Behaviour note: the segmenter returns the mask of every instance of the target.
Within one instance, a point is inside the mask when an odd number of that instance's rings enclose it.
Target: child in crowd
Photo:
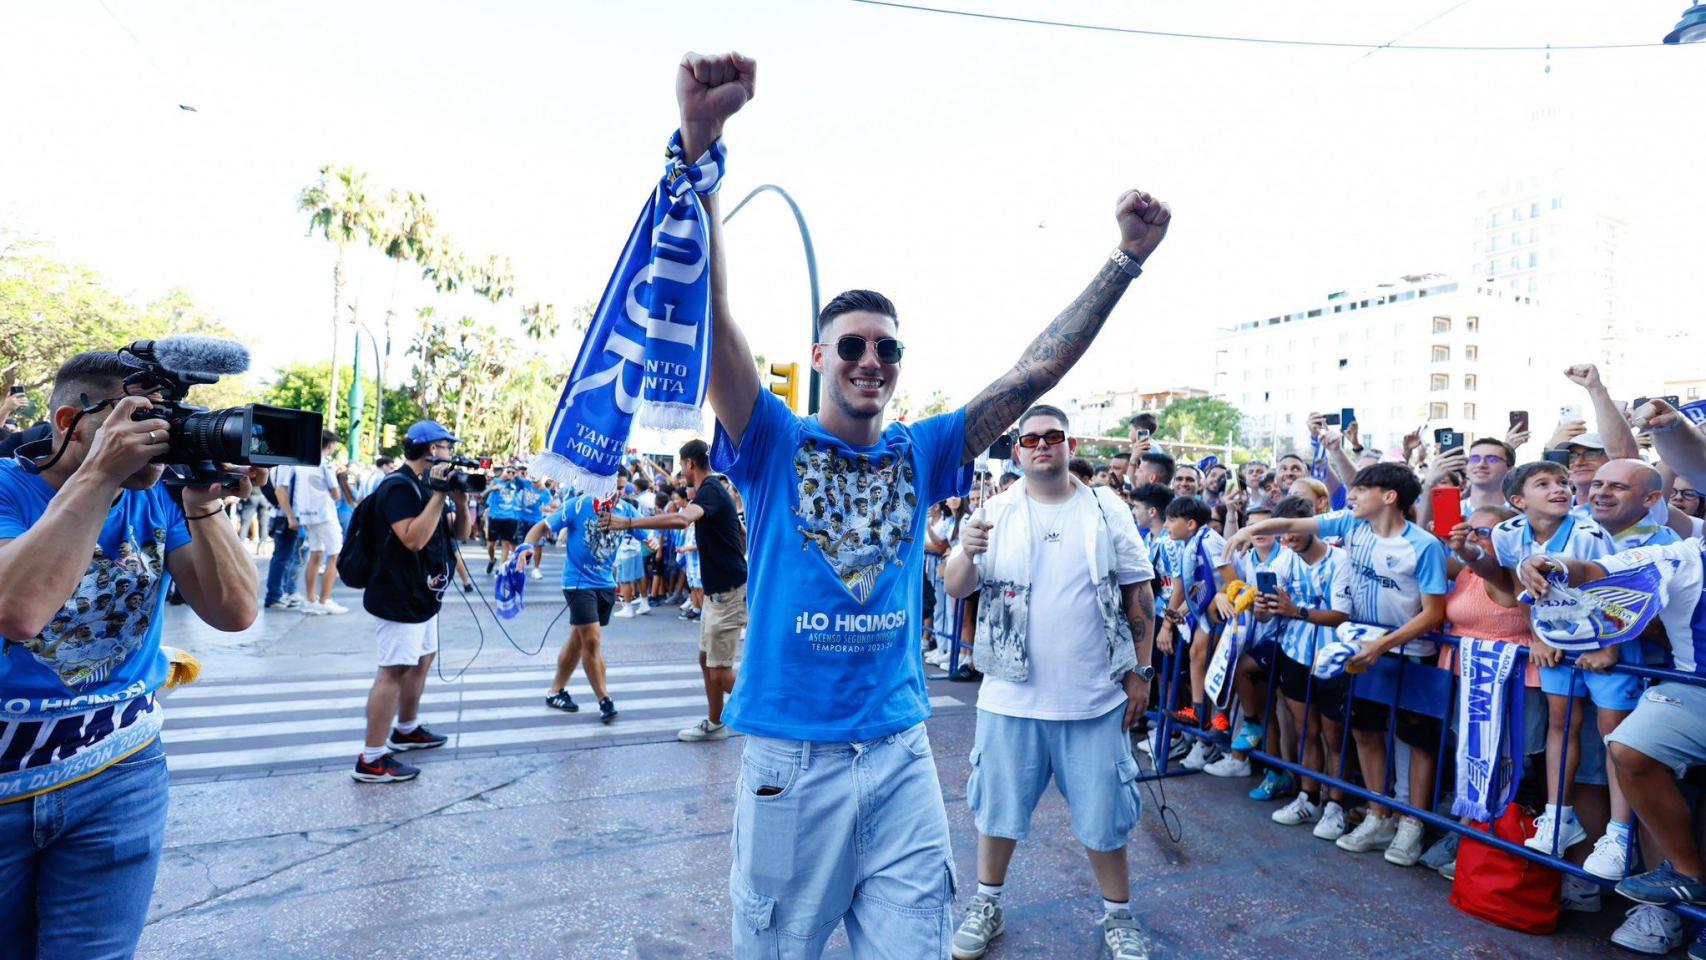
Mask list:
[[[1258,620],[1252,608],[1232,619],[1233,604],[1225,595],[1216,596],[1217,616],[1228,624],[1228,630],[1241,625],[1245,631],[1231,681],[1243,714],[1243,721],[1231,741],[1228,753],[1204,767],[1204,772],[1217,777],[1246,777],[1251,775],[1251,766],[1246,752],[1262,745],[1264,729],[1261,719],[1266,716],[1267,672],[1273,665],[1273,631],[1271,623]],[[1233,558],[1234,578],[1254,588],[1262,572],[1271,572],[1278,557],[1285,552],[1272,536],[1255,537],[1250,552]],[[1230,717],[1210,704],[1210,728],[1219,731],[1229,730]],[[1272,771],[1255,792],[1267,793],[1263,788],[1279,789],[1288,781],[1276,771]],[[1268,506],[1257,506],[1248,511],[1249,523],[1268,519],[1272,512]],[[1273,799],[1275,795],[1265,795],[1259,799]]]
[[[1257,535],[1303,534],[1342,537],[1350,567],[1348,612],[1352,621],[1387,628],[1349,662],[1352,673],[1366,672],[1390,651],[1405,659],[1407,669],[1432,669],[1438,643],[1424,638],[1443,624],[1447,588],[1445,553],[1443,542],[1405,519],[1420,493],[1420,482],[1411,470],[1400,464],[1380,463],[1362,469],[1353,477],[1349,509],[1309,518],[1273,518],[1241,530],[1227,545],[1236,552],[1248,551]],[[1368,814],[1356,829],[1335,838],[1338,846],[1348,852],[1366,852],[1385,847],[1388,862],[1413,865],[1421,855],[1424,830],[1421,821],[1405,816],[1400,823],[1386,805],[1370,802]],[[1412,747],[1409,769],[1409,798],[1414,807],[1430,808],[1441,725],[1435,718],[1398,709],[1396,729],[1398,738]],[[1355,700],[1349,717],[1364,782],[1381,794],[1387,790],[1389,760],[1385,741],[1390,708],[1372,700]]]
[[[1324,773],[1328,756],[1338,770],[1347,679],[1342,676],[1329,681],[1315,680],[1311,670],[1319,647],[1333,638],[1334,628],[1349,619],[1351,591],[1350,566],[1344,551],[1309,533],[1289,533],[1279,537],[1284,549],[1270,566],[1275,576],[1275,589],[1258,597],[1255,614],[1260,621],[1278,621],[1278,650],[1274,663],[1281,699],[1297,736],[1298,748],[1282,755],[1310,770]],[[1295,826],[1320,820],[1328,833],[1341,836],[1345,828],[1344,795],[1337,790],[1322,798],[1319,782],[1305,777],[1294,800],[1271,816],[1276,823]],[[1317,514],[1314,497],[1289,496],[1273,507],[1273,517],[1281,519],[1307,519]],[[1268,777],[1281,778],[1285,783],[1264,790],[1267,781],[1251,794],[1254,799],[1272,799],[1288,786],[1290,777],[1271,770]],[[1323,710],[1323,703],[1337,708]]]
[[[1167,538],[1163,543],[1162,566],[1157,568],[1168,596],[1164,615],[1167,623],[1160,629],[1156,643],[1165,655],[1172,655],[1177,647],[1174,637],[1181,634],[1189,638],[1192,703],[1174,713],[1179,722],[1194,726],[1203,724],[1195,705],[1204,702],[1210,639],[1208,612],[1214,608],[1213,600],[1234,576],[1231,565],[1224,559],[1225,541],[1209,527],[1210,508],[1196,498],[1176,498],[1165,510]],[[1198,739],[1183,762],[1188,769],[1201,769],[1213,759],[1210,746]]]
[[[1561,663],[1564,652],[1536,638],[1529,657],[1540,669],[1541,690],[1547,695],[1548,723],[1546,746],[1547,803],[1527,846],[1557,855],[1589,838],[1573,807],[1577,776],[1582,761],[1581,732],[1588,711],[1585,703],[1570,704],[1571,699],[1589,698],[1598,709],[1597,726],[1600,737],[1608,736],[1639,702],[1640,679],[1632,675],[1607,672],[1627,647],[1638,663],[1638,643],[1616,645],[1579,656],[1581,673]],[[1472,553],[1471,568],[1496,589],[1516,594],[1515,570],[1528,557],[1544,554],[1591,562],[1614,552],[1611,537],[1594,520],[1571,510],[1574,499],[1567,468],[1557,463],[1542,461],[1522,464],[1504,476],[1504,492],[1521,514],[1491,529],[1491,550]],[[1613,775],[1609,780],[1611,815],[1607,830],[1618,843],[1619,852],[1626,847],[1632,824],[1629,806]],[[1623,876],[1619,863],[1613,880]]]

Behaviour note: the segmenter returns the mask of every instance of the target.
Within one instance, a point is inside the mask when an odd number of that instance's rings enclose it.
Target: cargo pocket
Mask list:
[[[777,956],[776,933],[774,928],[775,898],[755,892],[737,875],[731,878],[731,898],[733,902],[736,952],[737,956]],[[769,948],[764,952],[754,952],[761,948]]]
[[[971,768],[966,787],[966,795],[968,806],[976,815],[980,807],[982,788],[980,770],[982,753],[981,748],[974,747],[970,756],[970,762]]]
[[[1127,756],[1119,759],[1116,765],[1118,778],[1120,782],[1121,820],[1121,833],[1128,831],[1138,822],[1142,809],[1141,790],[1138,778],[1142,769],[1134,758]]]

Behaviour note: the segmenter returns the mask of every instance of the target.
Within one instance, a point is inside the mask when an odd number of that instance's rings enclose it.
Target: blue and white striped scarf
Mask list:
[[[700,430],[711,359],[710,230],[701,196],[716,192],[725,168],[725,151],[719,140],[689,167],[678,131],[670,141],[664,175],[643,208],[593,317],[547,433],[546,448],[532,460],[532,470],[598,498],[612,494],[633,423],[661,429]]]
[[[1496,819],[1515,795],[1521,776],[1523,673],[1518,658],[1520,648],[1513,644],[1465,637],[1460,641],[1459,658],[1460,668],[1456,794],[1451,815],[1486,822]]]

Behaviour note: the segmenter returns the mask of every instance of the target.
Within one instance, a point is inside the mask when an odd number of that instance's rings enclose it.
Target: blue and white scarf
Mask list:
[[[1335,638],[1320,645],[1312,667],[1314,676],[1321,680],[1330,680],[1345,673],[1350,660],[1362,651],[1364,644],[1373,642],[1388,632],[1384,627],[1345,621],[1335,629]]]
[[[524,592],[527,579],[527,565],[531,558],[532,548],[524,544],[515,550],[509,562],[500,567],[494,586],[494,598],[497,603],[495,613],[503,620],[513,619],[524,610]]]
[[[1456,795],[1451,815],[1486,822],[1496,819],[1515,796],[1521,773],[1523,723],[1521,716],[1523,672],[1518,665],[1519,647],[1515,644],[1464,637],[1460,642],[1460,666]]]
[[[689,167],[678,131],[670,141],[664,175],[643,208],[593,317],[547,433],[546,448],[531,461],[532,470],[598,498],[612,494],[633,423],[660,429],[700,430],[711,359],[710,230],[701,196],[716,192],[725,168],[725,151],[719,140]]]
[[[1533,625],[1538,636],[1551,646],[1568,651],[1593,651],[1638,638],[1660,610],[1663,602],[1657,597],[1662,585],[1662,573],[1655,564],[1646,564],[1601,579],[1579,588],[1569,586],[1565,575],[1557,573],[1548,574],[1550,589],[1544,598],[1536,598],[1524,590],[1519,596],[1519,600],[1532,606]]]
[[[1319,438],[1311,436],[1312,459],[1309,470],[1312,477],[1327,486],[1330,492],[1330,503],[1333,510],[1345,509],[1347,501],[1347,494],[1343,484],[1336,484],[1330,469],[1327,450]]]

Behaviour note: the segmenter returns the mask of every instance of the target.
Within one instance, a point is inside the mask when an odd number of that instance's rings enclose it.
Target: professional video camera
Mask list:
[[[218,469],[220,463],[256,466],[319,465],[323,417],[318,413],[253,403],[215,411],[183,402],[190,387],[215,383],[222,375],[242,373],[249,367],[248,349],[235,342],[193,335],[177,335],[154,340],[139,340],[117,350],[122,360],[136,371],[125,376],[126,394],[157,394],[161,401],[133,413],[133,420],[161,419],[166,422],[170,449],[154,461],[171,465],[164,480],[172,485],[221,483],[234,488],[241,478]]]
[[[482,467],[481,461],[461,456],[454,456],[447,458],[431,457],[425,458],[431,464],[448,463],[454,467],[443,480],[429,477],[428,484],[430,488],[437,490],[476,493],[484,492],[487,486],[488,478],[487,474],[478,470]],[[466,468],[476,468],[472,472]]]

